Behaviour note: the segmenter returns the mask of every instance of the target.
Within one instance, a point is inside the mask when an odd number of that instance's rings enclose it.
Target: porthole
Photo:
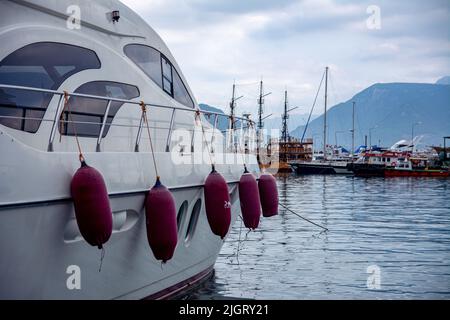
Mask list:
[[[198,199],[195,204],[192,210],[188,226],[185,237],[185,241],[186,243],[190,241],[194,235],[196,228],[201,209],[201,205],[202,205],[201,199]]]
[[[177,225],[178,231],[179,233],[186,217],[187,210],[188,206],[188,202],[186,201],[184,201],[180,207],[177,216]]]

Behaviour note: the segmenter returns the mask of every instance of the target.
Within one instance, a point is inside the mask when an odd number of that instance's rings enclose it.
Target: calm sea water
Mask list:
[[[259,230],[247,232],[240,219],[234,225],[215,266],[215,277],[189,297],[193,299],[217,299],[228,297],[263,299],[450,299],[450,180],[414,178],[363,178],[340,176],[291,176],[278,178],[280,201],[300,214],[328,228],[326,233],[282,209],[277,217],[262,219]]]

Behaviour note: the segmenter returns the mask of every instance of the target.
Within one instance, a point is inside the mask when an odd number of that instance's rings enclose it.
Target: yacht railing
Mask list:
[[[10,89],[49,94],[53,96],[59,96],[57,107],[53,120],[33,117],[26,117],[25,112],[23,117],[0,115],[0,118],[18,119],[51,122],[53,123],[49,137],[47,151],[54,152],[53,144],[56,134],[57,129],[61,123],[65,123],[101,125],[97,139],[96,148],[97,153],[101,151],[101,144],[103,137],[104,130],[107,125],[111,127],[116,126],[132,128],[138,128],[135,141],[134,151],[139,153],[139,147],[144,124],[142,117],[138,126],[134,125],[120,124],[107,124],[111,103],[116,102],[124,103],[141,106],[143,102],[139,101],[86,94],[81,93],[67,92],[68,97],[79,97],[107,101],[107,106],[103,115],[101,122],[93,122],[79,121],[61,120],[61,116],[64,106],[64,99],[65,91],[61,91],[46,89],[22,86],[4,84],[0,84],[0,89]],[[217,129],[218,121],[219,117],[225,117],[232,121],[241,121],[241,130],[243,130],[243,122],[247,124],[246,128],[254,128],[255,122],[246,117],[234,116],[232,120],[230,115],[217,112],[185,107],[173,106],[151,103],[143,101],[144,105],[147,107],[159,108],[172,110],[168,128],[155,128],[158,129],[167,129],[168,133],[166,138],[165,151],[169,153],[171,139],[174,128],[176,112],[186,112],[195,113],[199,112],[205,116],[214,116],[213,125],[213,134]],[[194,133],[191,142],[191,151],[194,152]],[[231,130],[232,140],[234,141],[236,129]],[[46,109],[35,108],[31,108],[46,112]],[[238,148],[233,148],[236,153]],[[223,130],[217,130],[223,134]]]

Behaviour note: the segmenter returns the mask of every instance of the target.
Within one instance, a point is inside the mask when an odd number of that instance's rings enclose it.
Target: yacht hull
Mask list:
[[[115,225],[122,224],[119,230],[116,225],[113,234],[105,246],[105,255],[99,272],[101,251],[91,246],[69,229],[75,225],[71,200],[43,201],[38,204],[25,204],[18,206],[1,207],[0,212],[0,250],[2,257],[0,264],[0,299],[139,299],[147,297],[164,298],[170,296],[171,291],[179,292],[179,287],[188,279],[201,277],[206,270],[211,270],[223,243],[221,239],[211,233],[203,207],[193,236],[187,243],[185,239],[187,219],[180,229],[178,243],[173,259],[165,264],[155,260],[146,240],[145,217],[142,207],[145,194],[111,197],[111,204],[114,212],[127,211],[124,225],[115,217]],[[173,192],[176,199],[196,199],[196,194],[201,194],[202,190],[197,187]],[[73,271],[76,267],[79,271],[79,289],[70,285],[76,284]],[[234,221],[239,211],[239,205],[235,204],[232,209]],[[188,208],[189,214],[193,203]]]
[[[0,195],[0,299],[140,299],[148,297],[162,298],[170,296],[172,290],[179,293],[181,285],[185,290],[187,280],[203,278],[213,267],[223,243],[219,237],[213,234],[207,221],[204,205],[203,181],[211,169],[208,165],[193,165],[177,168],[176,174],[172,165],[162,166],[160,174],[174,196],[177,210],[187,204],[179,221],[178,242],[173,258],[164,265],[155,259],[147,242],[144,206],[145,195],[154,178],[149,153],[85,153],[86,161],[101,172],[107,184],[113,216],[113,234],[105,246],[105,255],[101,264],[102,251],[90,245],[80,236],[69,191],[71,177],[79,165],[75,153],[39,152],[26,146],[4,133],[0,135],[0,145],[2,152]],[[217,166],[228,182],[232,208],[232,224],[240,213],[237,185],[237,179],[242,171],[241,165]],[[170,164],[170,153],[157,153],[156,158],[159,163]],[[189,224],[199,201],[200,205],[197,223]]]

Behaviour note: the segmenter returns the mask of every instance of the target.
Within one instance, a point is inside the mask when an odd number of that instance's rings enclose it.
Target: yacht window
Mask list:
[[[127,56],[141,69],[162,89],[169,95],[177,101],[182,104],[189,107],[194,107],[194,103],[178,73],[169,60],[157,50],[148,46],[136,44],[130,44],[125,46],[124,51]]]
[[[65,111],[61,116],[62,122],[61,121],[60,131],[62,135],[74,136],[74,126],[78,135],[84,137],[98,137],[100,132],[107,106],[108,101],[99,99],[71,96]],[[120,83],[104,81],[87,82],[75,90],[75,93],[79,93],[100,96],[129,100],[139,97],[140,93],[137,87],[131,85]],[[111,103],[102,137],[106,136],[114,118],[123,103],[113,101]],[[73,125],[65,121],[75,121]],[[70,116],[68,111],[70,109]]]
[[[189,242],[192,238],[195,232],[196,227],[201,210],[201,206],[202,204],[201,199],[198,199],[195,204],[192,210],[191,216],[189,222],[185,237],[185,242]]]
[[[188,202],[185,200],[180,207],[177,216],[177,228],[178,232],[179,232],[185,219],[188,207]]]
[[[162,57],[161,60],[163,73],[162,73],[164,78],[165,78],[170,82],[172,82],[172,68],[170,63],[166,58]]]
[[[175,69],[173,69],[173,91],[174,99],[182,104],[190,107],[194,107],[194,104],[180,77]]]
[[[161,75],[162,73],[161,56],[160,52],[153,48],[147,46],[134,44],[129,45],[125,46],[124,51],[127,57],[128,57],[148,76],[160,87],[162,88],[162,79]]]
[[[56,90],[69,77],[83,70],[90,69],[98,69],[102,66],[95,52],[85,48],[61,43],[47,42],[41,42],[28,45],[13,52],[0,62],[0,84],[4,84],[38,88]],[[0,88],[0,124],[16,129],[32,133],[36,133],[53,94],[14,89]]]

